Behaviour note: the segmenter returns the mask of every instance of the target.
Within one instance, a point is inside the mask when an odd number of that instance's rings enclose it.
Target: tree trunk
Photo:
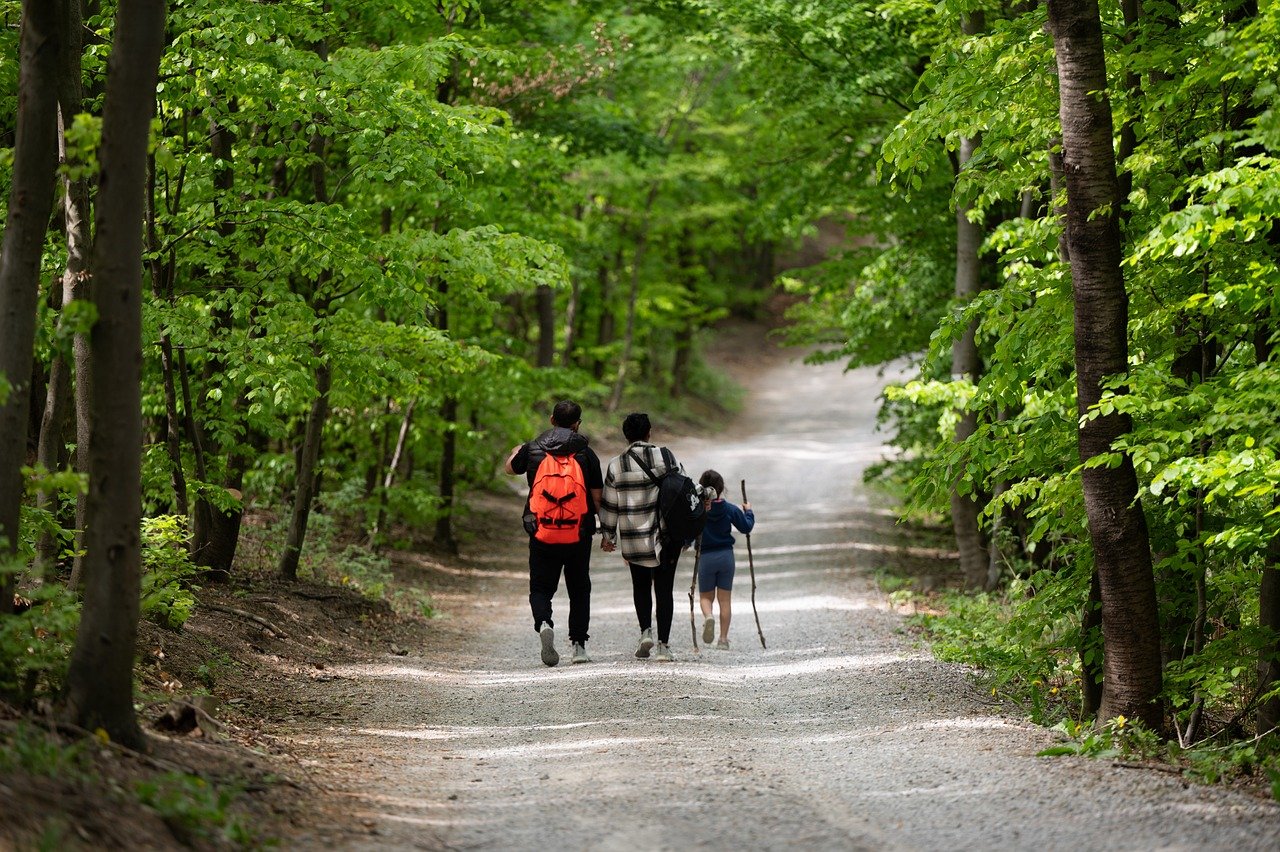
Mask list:
[[[613,268],[602,262],[597,270],[597,280],[599,291],[600,314],[597,329],[597,348],[602,349],[612,343],[616,334],[614,313],[611,306],[613,285],[613,272],[622,270],[622,253],[620,248],[614,258]],[[603,378],[606,365],[603,355],[597,355],[594,365],[593,374],[597,380]]]
[[[222,579],[229,576],[237,545],[242,513],[239,509],[224,511],[212,504],[203,492],[198,492],[194,503],[191,552],[194,564],[207,568],[210,579]],[[234,137],[230,129],[214,118],[209,123],[209,143],[213,166],[215,228],[224,241],[236,231],[235,223],[226,214],[225,199],[229,199],[235,183],[233,156]],[[208,488],[207,455],[217,456],[219,447],[205,445],[204,436],[193,408],[184,356],[179,353],[179,370],[186,410],[186,423],[194,453],[197,479]],[[245,463],[237,453],[229,461],[223,484],[229,490],[240,491]],[[233,321],[229,310],[218,309],[212,312],[216,335],[219,328],[230,328]],[[220,375],[224,368],[221,357],[212,351],[206,362],[206,376]],[[225,269],[234,269],[237,260],[232,257],[224,260]]]
[[[70,365],[60,352],[55,354],[50,367],[50,372],[40,429],[36,463],[50,473],[61,468],[63,437],[67,411],[71,400],[71,382]],[[46,531],[41,534],[37,543],[33,575],[43,579],[56,560],[58,553],[58,537]],[[42,489],[37,493],[36,502],[37,508],[57,516],[60,501],[57,491],[50,489]],[[59,308],[65,303],[66,293],[62,292],[57,299]]]
[[[1274,688],[1280,679],[1280,534],[1269,539],[1265,552],[1259,591],[1259,626],[1272,631],[1270,637],[1259,650],[1258,670],[1259,694],[1264,694]],[[1257,710],[1256,733],[1261,735],[1280,727],[1280,695],[1260,702]],[[1260,366],[1271,360],[1273,353],[1272,335],[1275,325],[1264,318],[1258,325],[1254,340],[1256,361]],[[1273,244],[1280,247],[1280,223],[1273,222],[1269,235]],[[1275,508],[1280,508],[1280,498],[1274,502]]]
[[[24,0],[21,13],[20,72],[12,183],[0,257],[0,377],[10,384],[7,399],[0,398],[0,559],[18,552],[20,507],[25,489],[20,469],[26,464],[31,375],[40,285],[39,273],[44,239],[53,206],[57,160],[57,109],[56,82],[60,43],[54,4],[43,0]],[[12,574],[0,574],[0,613],[8,612],[12,603]]]
[[[456,493],[456,457],[458,402],[457,398],[452,392],[445,397],[441,407],[441,417],[444,424],[439,475],[440,514],[437,520],[434,541],[448,552],[457,554],[458,546],[452,524]]]
[[[561,354],[561,365],[566,368],[573,366],[573,349],[576,344],[579,303],[581,296],[581,283],[578,276],[574,274],[568,302],[566,306],[564,322],[564,347]]]
[[[536,289],[536,298],[539,333],[536,366],[540,368],[547,368],[554,365],[555,347],[555,293],[548,285],[539,285]]]
[[[79,331],[74,334],[70,361],[63,351],[56,352],[50,373],[49,390],[41,429],[39,457],[49,470],[61,466],[66,419],[72,405],[72,376],[76,376],[76,400],[81,398],[80,385],[88,386],[87,372],[88,368],[88,335]],[[62,277],[61,305],[64,310],[71,302],[89,298],[86,273],[90,245],[88,180],[63,176],[63,215],[67,258]],[[57,90],[60,132],[84,108],[81,58],[83,22],[79,0],[60,0],[57,4],[60,51]],[[37,573],[43,573],[57,558],[58,541],[46,532],[37,545]],[[86,452],[77,453],[77,470],[87,475],[87,465],[82,463],[87,455],[87,398],[84,394],[85,408],[77,415],[77,447],[83,439]],[[80,563],[80,532],[83,520],[84,496],[77,494],[75,563]],[[50,492],[38,496],[40,506],[56,514],[59,509],[58,495]],[[64,135],[58,132],[59,162],[69,165]]]
[[[973,493],[960,493],[958,480],[951,485],[951,518],[960,558],[960,565],[966,589],[982,589],[986,583],[990,560],[979,525],[980,504]],[[981,288],[981,268],[979,252],[983,237],[981,226],[968,220],[969,206],[958,205],[956,212],[956,249],[955,296],[958,303],[963,306],[976,297]],[[976,341],[977,321],[971,321],[960,338],[953,342],[952,380],[967,379],[976,384],[981,374],[981,363]],[[977,427],[977,415],[974,410],[960,410],[953,436],[954,443],[962,443],[973,435]],[[962,138],[957,157],[957,174],[971,158],[977,146],[977,139]],[[971,18],[966,18],[963,26],[964,32],[972,34],[981,26]]]
[[[294,503],[286,540],[279,564],[279,570],[282,576],[290,580],[296,580],[300,554],[303,545],[312,504],[316,491],[316,466],[319,458],[322,434],[328,414],[328,400],[332,377],[330,365],[322,356],[316,368],[317,396],[313,403],[307,422],[301,457],[297,472]],[[317,345],[317,355],[321,354]]]
[[[84,605],[67,676],[66,713],[68,720],[88,730],[102,729],[115,741],[135,749],[144,746],[133,708],[133,667],[140,599],[141,441],[142,228],[147,154],[159,58],[164,39],[165,5],[163,0],[122,0],[117,12],[114,43],[109,62],[103,117],[95,243],[91,266],[99,317],[91,336],[97,386],[93,395],[92,478],[88,495],[85,570],[87,577]]]
[[[161,372],[165,403],[165,421],[166,449],[169,456],[175,511],[185,518],[189,513],[187,487],[182,457],[173,345],[166,327],[160,334]],[[162,259],[155,212],[155,165],[153,156],[149,161],[147,195],[146,232],[153,292],[157,298],[172,298],[174,265]]]
[[[1083,416],[1089,414],[1102,397],[1104,380],[1127,371],[1127,296],[1121,267],[1122,249],[1118,220],[1118,193],[1101,24],[1096,0],[1048,0],[1048,15],[1058,67],[1064,172],[1067,188],[1067,238],[1073,285],[1078,411]],[[1162,679],[1156,596],[1146,520],[1137,497],[1138,484],[1131,458],[1123,453],[1118,465],[1087,468],[1082,473],[1084,497],[1102,601],[1102,627],[1105,646],[1103,692],[1100,710],[1102,720],[1120,716],[1138,719],[1154,729],[1162,728],[1163,714],[1158,702]],[[1086,420],[1079,430],[1078,445],[1082,463],[1112,452],[1113,442],[1132,429],[1128,416],[1112,414]]]
[[[692,358],[694,329],[692,320],[685,320],[675,333],[674,350],[672,365],[672,397],[677,399],[687,394],[689,381]]]

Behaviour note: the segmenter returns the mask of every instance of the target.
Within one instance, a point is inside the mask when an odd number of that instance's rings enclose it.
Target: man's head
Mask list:
[[[626,415],[622,425],[624,436],[629,442],[646,441],[650,438],[651,424],[647,413],[637,412]]]
[[[552,411],[551,422],[556,426],[573,429],[581,422],[581,408],[578,404],[571,401],[566,400],[556,403]]]

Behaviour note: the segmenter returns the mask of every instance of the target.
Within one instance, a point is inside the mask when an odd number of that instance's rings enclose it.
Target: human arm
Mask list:
[[[734,527],[744,534],[748,534],[752,531],[755,521],[754,513],[750,507],[749,502],[744,502],[742,508],[727,503],[728,515]]]
[[[519,444],[512,448],[508,456],[504,465],[504,469],[507,474],[513,475],[517,475],[525,473],[527,469],[527,453],[526,444]]]
[[[606,551],[612,551],[615,547],[618,519],[618,494],[614,481],[615,469],[611,462],[605,475],[602,488],[597,499],[598,512],[602,537],[602,549]]]

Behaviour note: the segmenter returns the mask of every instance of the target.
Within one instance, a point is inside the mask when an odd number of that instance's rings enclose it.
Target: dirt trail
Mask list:
[[[1280,845],[1280,809],[1237,793],[1188,785],[1171,774],[1118,768],[1105,761],[1034,757],[1054,736],[990,708],[959,668],[936,662],[908,636],[867,577],[870,567],[885,560],[928,558],[928,549],[903,549],[902,538],[861,485],[860,472],[881,455],[873,420],[881,381],[875,373],[779,363],[756,375],[746,417],[716,440],[673,440],[672,448],[693,473],[713,465],[735,486],[745,475],[759,521],[752,539],[759,582],[758,603],[769,650],[760,649],[751,615],[743,543],[731,650],[692,653],[686,596],[692,561],[682,559],[672,637],[675,664],[634,660],[635,624],[628,577],[618,557],[597,552],[593,560],[592,665],[542,667],[528,614],[525,551],[512,505],[508,537],[473,546],[462,571],[419,559],[445,617],[432,624],[432,645],[406,657],[336,668],[313,699],[344,718],[291,729],[296,752],[345,801],[364,834],[322,826],[289,842],[303,847],[428,848],[675,849],[679,848],[982,849],[1273,849]],[[556,596],[558,622],[564,626],[568,599]]]

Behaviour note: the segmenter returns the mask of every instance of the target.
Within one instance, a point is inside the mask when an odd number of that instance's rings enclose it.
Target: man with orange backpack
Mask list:
[[[603,482],[599,458],[589,446],[588,438],[580,433],[581,407],[572,401],[559,401],[553,409],[550,428],[528,443],[513,447],[504,467],[512,475],[526,474],[530,489],[524,512],[524,528],[529,535],[530,603],[536,632],[540,638],[542,663],[554,667],[560,659],[555,646],[552,600],[563,572],[569,599],[569,633],[573,663],[591,662],[585,648],[588,637],[591,584],[589,574],[592,537],[596,529],[595,513],[600,504]]]

